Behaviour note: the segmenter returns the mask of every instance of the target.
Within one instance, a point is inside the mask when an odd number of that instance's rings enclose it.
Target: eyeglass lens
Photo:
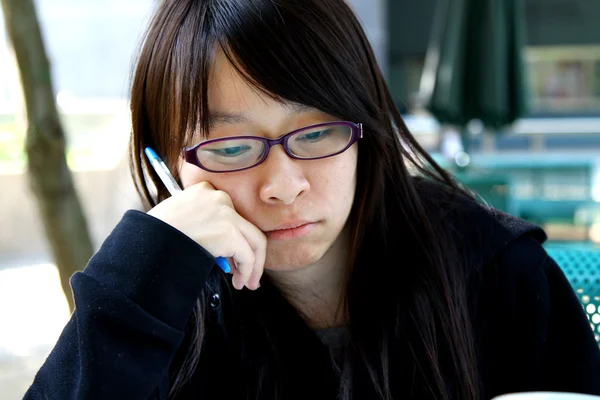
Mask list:
[[[230,138],[222,141],[209,142],[196,148],[196,153],[199,163],[206,169],[214,171],[230,171],[247,168],[257,165],[263,160],[267,144],[258,139],[246,138]],[[309,128],[299,131],[288,137],[287,144],[287,151],[294,157],[304,159],[312,159],[326,157],[340,152],[348,145],[352,138],[352,130],[350,126],[340,124]]]

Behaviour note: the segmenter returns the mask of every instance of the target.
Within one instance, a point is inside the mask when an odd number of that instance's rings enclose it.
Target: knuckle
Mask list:
[[[229,195],[225,192],[220,190],[216,190],[214,193],[214,200],[222,204],[229,204],[231,203],[231,199]]]
[[[218,206],[213,211],[213,215],[215,219],[223,223],[223,225],[226,225],[228,230],[227,233],[232,234],[235,228],[232,222],[232,217],[231,208]]]
[[[231,242],[232,234],[236,231],[229,223],[222,221],[217,221],[212,225],[210,234],[211,242],[214,242],[215,247],[218,247],[222,252],[232,247]]]
[[[235,234],[235,227],[231,224],[226,221],[221,219],[215,222],[215,224],[211,227],[211,231],[215,233],[215,237],[219,240],[224,243],[230,243]]]
[[[234,209],[233,209],[230,207],[222,207],[221,211],[223,214],[223,216],[227,218],[231,221],[233,221],[237,214]]]
[[[210,189],[210,184],[204,181],[203,181],[189,188],[192,189],[196,192],[202,193]]]
[[[230,241],[238,236],[238,231],[236,227],[234,225],[230,224],[225,224],[227,225],[225,230],[227,237],[228,240]]]

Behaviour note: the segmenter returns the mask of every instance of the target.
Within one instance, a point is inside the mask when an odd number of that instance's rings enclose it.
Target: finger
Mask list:
[[[266,258],[266,238],[263,232],[261,231],[255,226],[240,216],[237,223],[241,233],[249,244],[253,251],[255,259],[254,267],[247,286],[249,289],[254,290],[258,288],[260,280],[264,270],[264,266]]]
[[[263,250],[258,249],[254,251],[255,255],[255,260],[254,267],[246,285],[250,290],[257,290],[260,286],[260,280],[262,276],[264,271],[264,267],[266,252],[263,248]]]
[[[219,204],[225,205],[235,211],[234,205],[232,200],[230,196],[227,192],[220,190],[214,190],[211,194],[213,197],[215,202]]]
[[[249,280],[250,288],[256,290],[260,285],[260,281],[264,272],[264,268],[266,260],[266,239],[260,242],[258,248],[254,249],[255,261],[255,265],[251,276]]]
[[[237,234],[235,236],[233,243],[235,243],[235,249],[232,255],[236,268],[232,280],[233,287],[239,290],[243,288],[247,284],[253,269],[254,269],[255,259],[254,253],[250,245],[240,231],[236,229]]]
[[[231,270],[230,269],[230,273],[232,276],[235,272],[237,268],[235,265],[235,263],[232,257],[226,257],[226,261],[227,260]]]
[[[205,190],[216,190],[215,188],[210,182],[206,181],[202,181],[190,186],[188,189],[193,188],[197,188]]]
[[[260,286],[260,282],[263,272],[263,268],[255,268],[252,272],[252,273],[248,281],[248,284],[246,285],[250,290],[254,290],[258,289],[261,285]]]

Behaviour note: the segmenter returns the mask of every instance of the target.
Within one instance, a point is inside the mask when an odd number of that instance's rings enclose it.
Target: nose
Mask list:
[[[264,174],[264,178],[259,191],[259,196],[262,201],[269,204],[290,205],[300,197],[307,193],[310,189],[310,185],[305,175],[300,161],[290,158],[285,152],[282,146],[275,146],[271,148],[268,156],[261,166]]]

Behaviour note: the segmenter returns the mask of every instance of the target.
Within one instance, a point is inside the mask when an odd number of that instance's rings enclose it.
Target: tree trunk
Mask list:
[[[26,149],[28,161],[28,176],[31,189],[35,196],[53,257],[59,271],[62,287],[72,312],[74,305],[69,280],[73,273],[85,266],[92,254],[93,248],[84,215],[74,187],[71,173],[66,163],[65,150],[65,138],[57,110],[51,80],[50,68],[43,42],[34,4],[32,0],[1,0],[7,33],[15,52],[20,72],[27,110],[28,128],[26,139]]]

